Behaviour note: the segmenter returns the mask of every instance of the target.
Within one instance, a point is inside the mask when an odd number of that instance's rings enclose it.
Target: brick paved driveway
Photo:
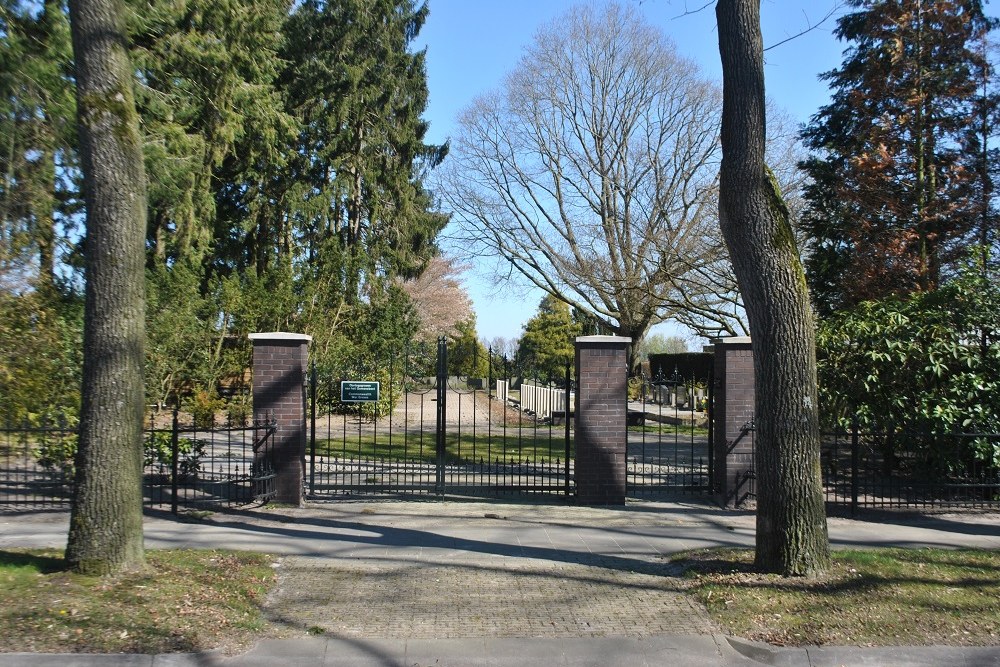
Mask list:
[[[267,606],[268,615],[278,622],[348,638],[390,638],[413,639],[497,637],[507,638],[646,637],[667,634],[705,634],[719,631],[699,605],[681,592],[682,581],[666,574],[626,571],[590,563],[555,563],[532,559],[501,557],[435,564],[420,560],[331,559],[288,556],[279,567],[279,587]]]

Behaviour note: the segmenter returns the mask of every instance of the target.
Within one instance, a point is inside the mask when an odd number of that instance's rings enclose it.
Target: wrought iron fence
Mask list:
[[[148,507],[167,508],[176,513],[182,508],[199,508],[223,505],[230,506],[267,501],[275,495],[274,444],[275,423],[273,417],[258,419],[248,425],[181,424],[176,411],[164,422],[151,415],[145,430],[143,489],[144,504]],[[10,425],[0,428],[0,511],[70,507],[73,490],[77,427],[66,420],[54,420],[49,423]]]
[[[307,455],[309,496],[314,498],[374,494],[406,495],[413,494],[487,496],[536,493],[571,495],[572,484],[571,394],[565,391],[569,372],[559,385],[549,382],[526,382],[512,375],[512,365],[490,352],[486,378],[453,377],[448,374],[448,341],[440,340],[436,349],[415,347],[361,368],[313,370],[310,439]],[[379,400],[356,404],[344,402],[339,390],[342,382],[377,379],[380,383]]]
[[[849,429],[821,433],[821,463],[824,494],[828,509],[847,509],[852,515],[860,509],[911,509],[916,510],[958,508],[1000,508],[1000,467],[995,462],[1000,446],[1000,433],[934,433],[902,429],[864,430],[856,425]],[[740,505],[756,499],[754,474],[751,469],[746,476],[744,493],[739,495]],[[754,453],[753,421],[748,423],[751,461]]]
[[[690,372],[686,377],[675,368],[671,376],[664,375],[661,371],[651,378],[643,375],[631,378],[628,383],[626,469],[627,496],[634,497],[666,496],[681,494],[704,494],[710,492],[713,473],[713,462],[711,454],[711,383]]]
[[[6,424],[0,431],[0,509],[37,508],[55,508],[68,507],[72,497],[73,475],[73,456],[76,448],[77,426],[61,416],[53,419],[44,419],[39,423]]]
[[[822,466],[827,504],[849,507],[853,513],[859,508],[927,508],[950,507],[975,508],[1000,508],[1000,468],[995,463],[1000,446],[1000,433],[933,433],[896,429],[880,431],[855,428],[824,434],[822,442]]]

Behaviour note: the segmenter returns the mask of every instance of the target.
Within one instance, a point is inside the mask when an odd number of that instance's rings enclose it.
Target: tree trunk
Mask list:
[[[615,329],[615,335],[631,338],[631,342],[628,346],[626,355],[627,363],[627,372],[629,377],[638,376],[641,372],[641,346],[650,328],[648,324],[643,323],[632,325],[621,325]]]
[[[143,158],[133,95],[133,73],[127,53],[123,22],[127,13],[119,0],[71,0],[70,7],[76,74],[80,144],[87,215],[83,395],[75,488],[66,555],[68,563],[78,571],[100,575],[138,566],[143,562],[142,508],[144,315],[144,245],[146,226],[146,196]]]
[[[56,235],[55,226],[56,190],[55,159],[54,150],[47,146],[41,150],[38,160],[39,197],[36,202],[36,239],[39,263],[38,286],[48,297],[52,297],[52,290],[55,283],[55,243]]]
[[[814,331],[808,291],[786,208],[774,178],[763,162],[766,132],[763,64],[759,0],[719,0],[716,8],[724,85],[720,211],[720,222],[744,299],[754,346],[756,447],[754,463],[757,497],[756,567],[785,575],[811,575],[829,566],[828,539],[821,480]]]

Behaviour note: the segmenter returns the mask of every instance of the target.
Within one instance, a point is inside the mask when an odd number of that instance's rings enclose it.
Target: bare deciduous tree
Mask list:
[[[462,116],[450,163],[439,188],[467,246],[506,262],[517,275],[578,309],[598,316],[617,334],[641,340],[651,326],[668,318],[684,304],[675,286],[694,266],[717,260],[705,254],[718,251],[716,207],[721,99],[718,86],[704,79],[692,63],[680,57],[661,32],[643,23],[633,9],[612,4],[600,11],[589,5],[574,9],[539,34],[501,90],[478,99]]]
[[[483,343],[497,359],[512,360],[515,358],[520,342],[520,336],[510,338],[502,336],[498,336],[488,339],[484,339]]]
[[[719,336],[741,336],[750,335],[746,313],[728,250],[720,233],[716,229],[703,239],[711,247],[689,260],[687,268],[674,283],[678,299],[673,319],[696,334],[708,338]],[[791,221],[796,228],[805,204],[804,199],[805,174],[798,165],[806,156],[799,139],[795,121],[783,110],[768,102],[766,110],[768,128],[765,157],[766,162],[771,168],[789,211]]]
[[[688,352],[688,345],[686,340],[682,337],[674,335],[665,335],[661,333],[652,333],[645,339],[640,347],[640,354],[643,361],[648,361],[650,354],[671,354],[684,353]]]

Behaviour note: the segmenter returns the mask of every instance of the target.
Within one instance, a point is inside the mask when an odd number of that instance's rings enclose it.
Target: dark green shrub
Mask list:
[[[826,427],[848,428],[855,419],[864,431],[906,431],[911,435],[892,444],[897,453],[905,446],[935,469],[946,469],[961,463],[954,458],[970,457],[990,465],[1000,466],[1000,446],[986,441],[971,441],[958,456],[951,441],[937,436],[962,432],[1000,433],[1000,286],[984,274],[980,264],[970,264],[957,276],[936,291],[864,304],[823,321],[818,328],[817,351],[821,403]]]

